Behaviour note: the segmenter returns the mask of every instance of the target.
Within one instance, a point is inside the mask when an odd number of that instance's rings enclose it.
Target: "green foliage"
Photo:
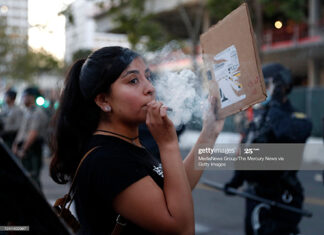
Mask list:
[[[14,27],[8,28],[5,17],[1,17],[0,20],[0,77],[4,77],[16,79],[29,80],[34,76],[41,73],[46,72],[62,72],[62,63],[50,54],[44,50],[35,51],[27,46],[27,39],[23,39],[16,36]]]
[[[60,73],[62,70],[62,62],[61,62],[55,58],[50,54],[44,50],[35,51],[31,48],[27,48],[25,53],[21,54],[17,56],[13,59],[12,64],[10,76],[16,79],[31,80],[35,75],[43,73],[54,72]]]
[[[137,46],[144,36],[147,40],[145,40],[145,45],[147,50],[154,50],[158,49],[165,43],[170,40],[170,37],[167,30],[160,24],[154,20],[153,15],[145,14],[145,0],[121,0],[119,4],[113,4],[114,6],[108,11],[108,15],[112,17],[113,20],[117,25],[113,32],[118,33],[126,33],[128,37],[128,40],[133,48]]]
[[[4,59],[4,58],[10,50],[10,38],[6,36],[6,27],[7,29],[6,19],[4,17],[0,17],[0,51],[0,59]]]
[[[261,0],[261,1],[263,5],[263,11],[265,15],[265,16],[270,17],[280,15],[287,19],[290,19],[296,22],[300,22],[306,19],[307,0]]]
[[[306,16],[305,12],[307,8],[307,0],[246,0],[248,1],[240,0],[207,0],[207,8],[209,12],[211,17],[217,20],[224,18],[225,16],[244,2],[246,2],[253,8],[254,1],[260,1],[262,7],[263,13],[265,18],[272,18],[278,16],[280,16],[285,19],[289,19],[298,22],[305,20]],[[251,11],[252,15],[255,12]]]
[[[153,20],[152,16],[148,16],[146,20],[145,21],[138,24],[137,28],[139,32],[141,32],[142,35],[147,37],[148,39],[145,44],[146,44],[147,50],[152,51],[159,49],[166,43],[170,41],[171,38],[169,34],[165,28],[159,23],[158,22]]]
[[[80,49],[73,53],[72,57],[72,61],[75,61],[79,59],[87,58],[88,56],[92,51],[93,50],[87,49]]]
[[[207,0],[207,10],[208,10],[211,17],[217,19],[215,20],[219,20],[223,18],[245,1],[243,0]]]
[[[110,2],[113,7],[108,11],[108,15],[112,17],[113,21],[116,23],[116,27],[112,32],[119,33],[126,33],[133,48],[137,46],[143,37],[146,38],[145,42],[148,50],[155,50],[160,48],[164,44],[169,41],[176,38],[176,34],[166,27],[153,15],[145,13],[145,4],[148,0],[111,0]],[[291,20],[298,22],[305,20],[306,16],[307,4],[307,0],[207,0],[205,9],[208,11],[211,18],[211,22],[214,23],[223,18],[238,6],[244,2],[248,3],[251,11],[252,19],[256,21],[255,14],[255,1],[259,1],[261,5],[261,14],[263,15],[263,19],[259,19],[258,24],[262,26],[262,21],[271,21],[279,17],[281,20]],[[190,38],[189,34],[186,38]],[[177,23],[182,24],[182,22],[178,22]]]
[[[6,29],[7,30],[6,18],[4,16],[0,16],[0,77],[3,76],[7,76],[8,74],[9,68],[9,64],[7,63],[8,57],[12,48],[12,44],[10,39],[11,38],[7,37]]]
[[[72,26],[74,23],[74,17],[71,9],[71,5],[68,5],[65,9],[58,13],[58,15],[62,15],[65,16],[65,17],[67,21],[67,23],[71,24]]]

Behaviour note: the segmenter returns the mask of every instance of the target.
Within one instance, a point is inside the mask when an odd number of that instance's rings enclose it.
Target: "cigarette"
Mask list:
[[[161,106],[165,108],[166,107],[166,111],[171,112],[173,111],[173,109],[169,107],[164,106],[164,105]]]

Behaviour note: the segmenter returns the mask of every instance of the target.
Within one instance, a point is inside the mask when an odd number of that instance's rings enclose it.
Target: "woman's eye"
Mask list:
[[[151,74],[150,74],[146,76],[147,80],[149,80],[151,83],[153,80],[153,78]]]
[[[136,78],[132,79],[131,79],[129,83],[133,84],[137,84],[138,83],[138,79]]]

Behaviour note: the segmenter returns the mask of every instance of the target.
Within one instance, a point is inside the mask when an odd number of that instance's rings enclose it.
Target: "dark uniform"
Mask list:
[[[273,64],[266,66],[268,70],[268,74],[263,67],[264,78],[271,77],[275,85],[271,98],[260,108],[254,111],[254,118],[243,136],[242,143],[304,143],[311,133],[312,125],[310,121],[301,113],[297,113],[291,104],[289,100],[285,98],[286,94],[290,91],[290,83],[288,79],[280,70],[285,70],[287,77],[286,69],[277,64]],[[238,188],[245,182],[248,184],[247,191],[252,194],[291,206],[301,208],[304,199],[302,186],[297,176],[297,171],[236,171],[230,182],[225,185],[225,190],[229,187]],[[278,234],[283,235],[294,234],[298,234],[298,224],[301,219],[301,215],[277,208],[271,208],[267,205],[262,203],[247,199],[246,202],[245,227],[245,233],[248,235],[273,235]],[[302,158],[302,154],[295,158]]]

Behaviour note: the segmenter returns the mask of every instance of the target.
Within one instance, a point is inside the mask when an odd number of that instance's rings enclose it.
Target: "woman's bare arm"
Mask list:
[[[209,134],[202,132],[201,133],[196,143],[184,160],[183,162],[186,172],[191,189],[192,191],[198,182],[204,170],[205,169],[195,169],[195,158],[197,157],[198,149],[199,148],[203,146],[213,148],[218,134],[215,133]]]
[[[172,208],[173,206],[169,204],[166,198],[166,194],[154,181],[150,176],[146,176],[133,184],[117,195],[113,202],[113,206],[116,212],[122,215],[123,217],[141,227],[156,234],[194,234],[194,224],[191,218],[190,219],[184,218],[180,214],[175,211],[180,209],[178,208]],[[178,203],[181,204],[181,199]]]
[[[158,234],[185,234],[187,235],[194,234],[194,218],[193,203],[190,186],[181,156],[174,126],[170,120],[166,117],[166,108],[163,108],[161,103],[155,101],[148,105],[148,111],[146,123],[159,147],[164,176],[164,186],[162,191],[150,177],[146,177],[133,184],[118,195],[115,199],[113,204],[116,211],[126,218],[139,225],[149,230]]]
[[[187,156],[183,161],[186,172],[191,189],[192,191],[200,179],[204,169],[195,169],[195,158],[199,156],[197,154],[199,148],[204,147],[214,148],[215,143],[217,138],[219,134],[222,130],[224,125],[224,119],[217,120],[217,112],[219,104],[219,100],[215,97],[211,97],[210,100],[211,105],[209,110],[205,115],[203,126],[201,133],[196,143]]]

